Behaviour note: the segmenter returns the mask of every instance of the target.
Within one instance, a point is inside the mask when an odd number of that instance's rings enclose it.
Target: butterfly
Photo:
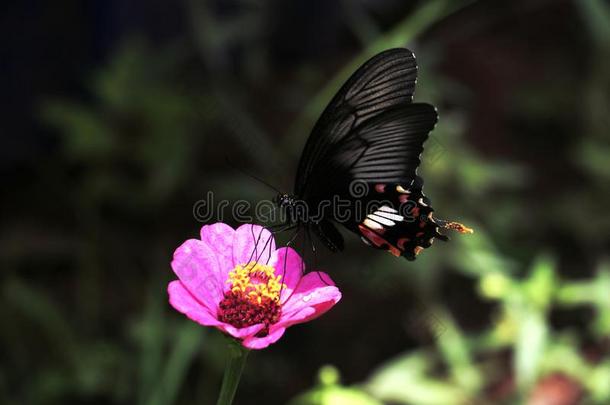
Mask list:
[[[424,144],[438,120],[436,108],[429,104],[412,102],[417,76],[417,65],[414,53],[403,47],[381,52],[364,63],[346,82],[332,99],[316,123],[306,143],[298,165],[293,193],[279,193],[273,201],[286,212],[286,225],[312,232],[332,251],[341,251],[344,247],[344,239],[335,224],[339,224],[360,236],[363,242],[375,248],[384,250],[412,261],[424,249],[432,245],[435,238],[443,240],[449,239],[439,231],[443,228],[470,234],[472,230],[458,223],[441,220],[434,217],[430,201],[423,193],[423,179],[416,174]]]

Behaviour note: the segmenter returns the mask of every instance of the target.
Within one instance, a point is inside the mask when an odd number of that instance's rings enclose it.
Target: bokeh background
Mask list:
[[[201,224],[193,217],[193,205],[210,191],[219,199],[256,201],[273,197],[273,192],[227,165],[226,161],[289,191],[300,151],[317,116],[345,78],[366,58],[389,47],[406,46],[416,52],[421,71],[415,98],[438,106],[440,121],[427,144],[421,171],[438,216],[459,220],[477,229],[475,234],[436,244],[411,263],[362,246],[355,236],[348,236],[348,250],[338,256],[322,252],[317,260],[343,290],[342,302],[320,320],[291,328],[277,344],[250,356],[236,400],[237,404],[534,404],[610,404],[610,216],[607,210],[610,203],[610,6],[603,0],[468,1],[326,0],[293,1],[231,0],[42,2],[4,1],[0,7],[0,80],[2,95],[0,166],[2,172],[0,342],[0,404],[213,404],[223,372],[226,341],[217,331],[197,326],[167,305],[166,284],[174,278],[169,265],[174,248],[197,234]]]

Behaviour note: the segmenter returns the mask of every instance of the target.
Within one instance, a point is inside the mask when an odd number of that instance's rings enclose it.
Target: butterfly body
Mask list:
[[[343,238],[334,224],[338,223],[360,236],[366,244],[412,260],[419,252],[433,243],[434,238],[448,239],[438,231],[447,223],[433,217],[430,202],[423,194],[423,181],[416,173],[425,141],[438,120],[436,109],[429,104],[412,102],[417,73],[414,53],[402,47],[381,52],[362,65],[346,82],[331,101],[315,125],[305,147],[298,166],[293,194],[281,193],[276,197],[276,203],[286,211],[288,223],[312,231],[330,250],[343,250]]]

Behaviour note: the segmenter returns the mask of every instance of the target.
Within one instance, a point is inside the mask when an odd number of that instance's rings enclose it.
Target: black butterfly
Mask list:
[[[293,194],[280,193],[274,201],[288,214],[288,226],[303,228],[308,232],[313,231],[331,251],[343,250],[343,238],[332,222],[339,223],[360,236],[365,243],[411,260],[422,250],[430,246],[435,238],[447,240],[438,230],[443,227],[468,233],[472,231],[458,223],[444,221],[434,218],[429,200],[422,193],[423,181],[416,173],[424,143],[437,121],[437,110],[431,105],[423,103],[412,103],[417,74],[415,55],[409,49],[400,48],[383,51],[362,65],[346,82],[328,105],[315,125],[305,147],[299,163]],[[336,206],[340,200],[345,208],[347,202],[351,207],[342,209]]]

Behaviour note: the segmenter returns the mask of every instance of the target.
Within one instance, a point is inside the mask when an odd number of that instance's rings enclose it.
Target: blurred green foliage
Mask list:
[[[161,46],[142,38],[125,40],[108,63],[87,79],[88,98],[45,97],[39,119],[58,133],[59,153],[35,164],[39,184],[15,196],[16,201],[50,201],[38,214],[27,211],[38,206],[24,202],[27,221],[16,214],[4,239],[1,257],[5,269],[0,314],[5,325],[0,334],[7,361],[0,364],[0,403],[214,403],[222,373],[225,342],[216,332],[196,326],[168,308],[165,291],[172,251],[183,240],[196,235],[199,227],[192,217],[192,205],[210,189],[221,199],[255,201],[271,197],[268,190],[225,165],[226,156],[277,184],[290,184],[295,162],[311,125],[337,87],[361,61],[382,49],[406,44],[416,48],[420,70],[416,99],[438,105],[441,119],[426,146],[421,170],[436,211],[441,217],[458,218],[476,231],[424,252],[413,265],[365,248],[353,237],[345,254],[320,259],[345,294],[342,303],[317,322],[295,328],[274,347],[250,356],[236,403],[319,404],[530,404],[549,387],[573,393],[575,403],[610,404],[610,265],[608,260],[610,153],[608,138],[610,99],[610,7],[600,0],[573,1],[573,21],[586,37],[585,59],[576,65],[552,64],[552,80],[528,81],[512,90],[503,107],[520,126],[505,123],[513,152],[485,151],[490,138],[501,143],[501,134],[486,133],[487,140],[466,136],[476,123],[476,91],[448,74],[442,60],[450,49],[424,37],[427,31],[442,28],[452,14],[473,2],[425,1],[387,28],[374,25],[357,2],[343,2],[346,24],[363,49],[348,62],[340,52],[342,69],[329,81],[322,67],[310,63],[286,79],[265,64],[264,5],[217,18],[210,2],[188,1],[185,8],[191,28],[187,37]],[[240,81],[235,81],[222,62],[236,44],[246,49]],[[545,122],[559,123],[548,134]],[[307,389],[322,364],[317,383]],[[484,11],[477,18],[487,24]]]
[[[459,404],[527,403],[533,387],[542,376],[558,374],[569,376],[583,391],[590,404],[606,404],[610,399],[610,355],[598,356],[592,362],[583,351],[586,336],[595,336],[598,342],[610,336],[607,321],[610,312],[609,285],[610,276],[607,265],[601,265],[594,279],[586,283],[557,280],[557,267],[548,257],[541,257],[533,265],[524,279],[515,279],[501,272],[488,272],[479,275],[479,291],[482,297],[497,302],[494,320],[491,327],[477,334],[467,333],[460,329],[450,315],[442,309],[435,309],[438,321],[443,325],[443,329],[432,346],[420,348],[399,356],[385,363],[363,383],[350,389],[354,396],[359,391],[363,397],[372,397],[383,403],[412,404]],[[596,320],[587,332],[571,328],[559,331],[552,329],[548,311],[555,306],[572,307],[586,305],[593,307]],[[324,396],[344,389],[335,378],[331,383],[323,384],[295,404],[335,404]],[[507,384],[515,384],[516,389],[511,395],[499,396],[488,388],[498,384],[499,380]],[[508,366],[514,371],[514,381],[502,371]],[[509,353],[509,365],[506,357],[496,355],[503,352]]]

